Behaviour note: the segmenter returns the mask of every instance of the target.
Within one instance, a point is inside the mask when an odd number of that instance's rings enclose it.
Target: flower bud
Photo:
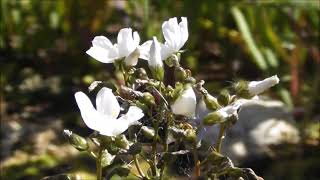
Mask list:
[[[175,69],[174,73],[175,79],[176,81],[180,81],[180,82],[185,80],[187,77],[187,75],[185,71],[182,67],[175,67]]]
[[[178,54],[173,54],[166,59],[165,62],[169,67],[178,67],[180,66],[179,62],[180,58],[180,53],[176,53]]]
[[[69,130],[64,129],[63,134],[67,137],[70,144],[78,150],[80,151],[84,151],[88,149],[89,147],[88,143],[86,139],[76,134]]]
[[[191,77],[187,77],[184,81],[186,83],[192,84],[192,85],[196,83],[196,82],[195,78],[194,78],[190,76]]]
[[[137,78],[147,80],[148,78],[148,76],[146,70],[143,68],[140,68],[136,69],[135,73],[134,73]]]
[[[204,97],[204,101],[208,109],[212,111],[217,110],[220,106],[217,99],[209,94],[206,94],[202,97]]]
[[[225,121],[225,117],[222,115],[221,114],[219,111],[215,111],[208,114],[208,115],[204,117],[203,122],[203,124],[207,126],[211,126],[215,124],[220,123]]]
[[[120,148],[125,149],[129,149],[129,142],[126,137],[126,136],[122,134],[120,135],[115,137],[115,145]]]
[[[171,109],[173,113],[177,115],[181,115],[189,117],[193,117],[195,113],[196,105],[196,97],[192,87],[191,86],[187,86],[187,87],[180,95],[171,106]]]
[[[279,79],[276,74],[275,76],[272,76],[261,81],[253,81],[249,82],[243,81],[238,82],[235,86],[235,89],[238,96],[245,98],[250,98],[263,92],[273,86],[279,83]]]
[[[144,92],[143,94],[142,101],[148,105],[148,106],[152,106],[155,105],[155,99],[152,94],[148,92]]]
[[[129,67],[136,66],[138,61],[139,55],[140,57],[140,52],[138,48],[137,48],[130,54],[128,54],[130,55],[126,57],[124,61],[126,66]]]
[[[155,136],[155,130],[153,128],[145,126],[142,126],[141,129],[141,131],[146,138],[151,139]]]
[[[158,42],[156,37],[153,37],[153,41],[150,48],[150,58],[148,62],[149,66],[150,69],[154,78],[155,79],[161,81],[162,81],[164,76],[163,63],[161,57],[161,48],[159,42]]]
[[[105,167],[110,165],[110,163],[111,165],[115,157],[115,155],[111,155],[106,149],[102,151],[101,159],[101,163],[102,167]]]
[[[195,142],[197,138],[196,133],[194,129],[186,129],[185,132],[185,140],[189,142]]]
[[[222,90],[224,91],[221,91],[217,99],[219,104],[224,105],[222,106],[227,106],[230,102],[231,101],[231,97],[228,91],[226,90]]]

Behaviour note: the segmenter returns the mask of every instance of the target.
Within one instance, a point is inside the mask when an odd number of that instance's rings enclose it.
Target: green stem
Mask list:
[[[222,141],[224,134],[225,130],[225,126],[226,125],[222,124],[221,123],[220,128],[217,140],[215,147],[216,150],[219,154],[221,151],[221,147]]]
[[[197,147],[196,142],[194,142],[193,149],[193,153],[195,165],[195,173],[196,177],[200,177],[200,163],[197,151]]]
[[[159,121],[156,120],[155,125],[155,134],[153,140],[152,150],[153,158],[152,160],[153,164],[152,168],[152,172],[154,176],[157,176],[157,172],[156,171],[157,167],[156,166],[156,162],[157,158],[156,160],[157,148],[157,141],[159,126]]]
[[[101,147],[99,147],[98,157],[97,157],[96,161],[96,165],[97,169],[96,172],[97,180],[102,180],[102,167],[101,163],[102,151],[103,151]]]
[[[140,176],[144,178],[145,176],[142,170],[141,169],[136,155],[133,155],[133,158],[134,162],[139,174],[140,174]]]

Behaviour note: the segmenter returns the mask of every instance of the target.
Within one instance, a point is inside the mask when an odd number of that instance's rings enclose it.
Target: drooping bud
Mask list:
[[[155,131],[152,127],[142,126],[141,129],[141,131],[146,138],[151,139],[155,136]]]
[[[86,151],[89,147],[88,143],[86,139],[76,134],[69,130],[64,129],[63,133],[68,140],[70,144],[78,150],[81,151]]]
[[[186,87],[186,88],[174,102],[171,106],[171,109],[173,113],[177,115],[181,115],[189,117],[193,117],[195,113],[196,105],[196,96],[194,92],[192,87],[190,85]]]
[[[144,92],[143,94],[142,101],[148,105],[148,106],[152,106],[155,105],[155,99],[152,94],[148,92]]]
[[[159,43],[156,37],[153,37],[153,41],[150,48],[150,58],[148,62],[150,70],[151,70],[153,77],[157,80],[162,81],[164,76],[163,63],[161,57],[161,48]]]
[[[140,52],[138,48],[137,48],[130,54],[128,54],[130,55],[126,57],[124,61],[126,66],[129,67],[136,66],[138,61],[139,55],[140,57]]]
[[[224,91],[221,91],[217,99],[219,104],[223,105],[224,106],[228,105],[230,103],[231,97],[228,91],[226,90],[222,90]]]
[[[215,111],[208,114],[208,115],[203,118],[203,124],[207,126],[212,126],[212,125],[220,123],[225,121],[225,119],[226,121],[225,116],[223,116],[219,111]]]
[[[175,67],[175,69],[174,73],[175,79],[176,81],[180,81],[180,82],[185,80],[187,77],[187,75],[185,71],[182,67]]]
[[[217,99],[218,98],[214,98],[216,97],[210,95],[210,94],[207,93],[203,96],[204,100],[204,101],[208,109],[212,111],[217,110],[219,107],[220,109],[220,106]]]

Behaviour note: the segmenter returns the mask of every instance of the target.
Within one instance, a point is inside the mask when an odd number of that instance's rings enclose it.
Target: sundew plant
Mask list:
[[[94,132],[86,138],[67,130],[63,131],[71,144],[80,151],[87,151],[96,161],[96,180],[109,179],[116,175],[123,178],[134,176],[138,179],[165,179],[177,177],[196,179],[262,179],[249,168],[243,168],[235,167],[230,159],[222,154],[221,149],[222,143],[226,130],[235,124],[238,119],[238,113],[243,105],[258,98],[258,95],[279,82],[277,75],[258,81],[242,81],[234,82],[232,86],[223,90],[216,97],[210,94],[203,86],[205,82],[194,78],[190,70],[184,68],[179,64],[183,59],[184,50],[183,48],[189,37],[187,17],[182,17],[180,23],[176,17],[162,23],[162,33],[166,42],[159,42],[155,36],[142,44],[138,33],[130,28],[124,28],[119,31],[116,43],[112,43],[106,36],[96,36],[92,42],[92,47],[85,52],[94,59],[103,63],[113,64],[123,75],[124,82],[111,87],[105,87],[103,81],[96,81],[89,87],[89,91],[97,90],[96,100],[94,104],[84,92],[76,92],[74,96],[84,122]],[[201,150],[202,138],[199,132],[213,125],[220,127],[218,138],[211,138],[212,146],[205,151]],[[173,162],[188,159],[184,173],[178,173]],[[138,67],[140,61],[148,61],[148,69]],[[171,72],[169,77],[165,72]],[[204,116],[202,112],[208,112]]]

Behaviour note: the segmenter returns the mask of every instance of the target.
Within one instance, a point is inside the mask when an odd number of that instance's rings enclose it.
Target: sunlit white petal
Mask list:
[[[111,89],[104,87],[98,93],[96,99],[96,105],[97,111],[104,115],[110,116],[110,118],[117,118],[120,112],[120,107],[118,102]]]
[[[171,106],[171,109],[174,114],[188,116],[188,117],[192,117],[195,115],[196,103],[196,97],[192,87],[188,87],[178,98]]]

